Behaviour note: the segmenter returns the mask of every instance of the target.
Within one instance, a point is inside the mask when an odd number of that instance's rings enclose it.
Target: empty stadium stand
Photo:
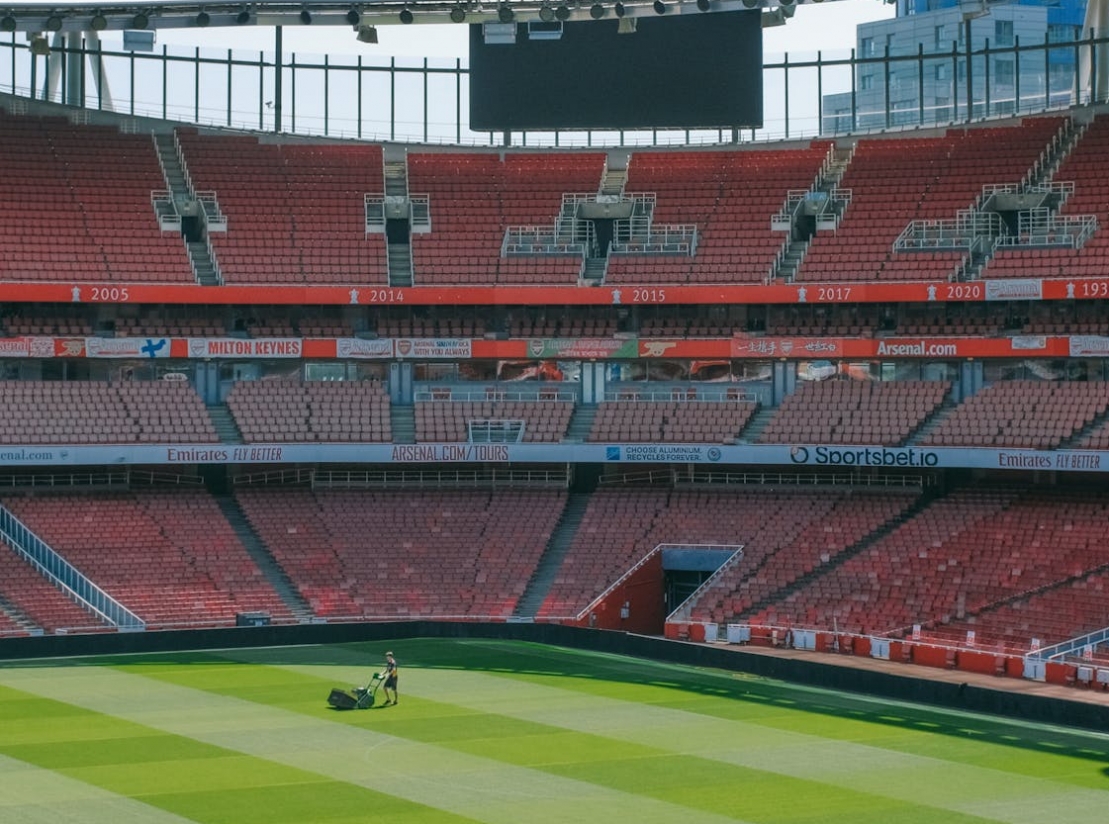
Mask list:
[[[283,442],[388,442],[392,439],[388,396],[382,384],[374,381],[358,382],[297,382],[281,380],[262,380],[237,382],[227,398],[227,405],[246,443]]]
[[[385,284],[387,280],[384,233],[367,231],[365,195],[384,195],[383,153],[380,145],[289,144],[267,143],[248,136],[202,134],[192,129],[179,128],[176,134],[194,192],[211,192],[226,223],[226,231],[210,231],[208,235],[223,282],[231,284]]]
[[[200,398],[187,382],[167,381],[109,383],[105,382],[0,381],[0,407],[7,422],[0,434],[0,443],[63,444],[176,443],[212,443],[218,440],[209,416]]]
[[[688,398],[688,392],[682,390],[682,400],[637,400],[627,399],[608,401],[599,404],[588,439],[595,442],[620,442],[725,443],[734,442],[757,410],[758,406],[754,401],[702,400]],[[630,391],[624,394],[635,395]]]
[[[943,403],[951,386],[947,381],[912,381],[878,382],[833,379],[800,384],[795,392],[784,400],[759,437],[761,443],[827,443],[897,445],[905,442]]]
[[[418,442],[456,442],[460,441],[509,442],[559,442],[566,433],[574,408],[572,400],[488,400],[484,401],[444,400],[417,401],[415,406],[416,438]]]
[[[790,190],[806,190],[813,186],[830,156],[831,144],[819,142],[802,149],[759,151],[726,150],[702,152],[681,151],[633,152],[628,164],[625,192],[629,197],[641,193],[653,195],[650,232],[661,237],[665,226],[696,226],[696,254],[638,254],[631,252],[610,255],[606,280],[613,283],[759,283],[767,280],[788,236],[770,229],[771,218],[785,206]],[[648,239],[633,227],[631,241]]]
[[[150,135],[124,134],[112,126],[74,125],[63,118],[0,114],[0,141],[6,148],[0,160],[0,218],[6,230],[0,238],[0,278],[6,280],[39,281],[75,280],[97,282],[190,283],[194,278],[180,230],[161,231],[151,194],[167,187]]]
[[[205,492],[184,488],[160,491],[78,494],[38,494],[31,496],[4,496],[1,502],[44,541],[109,594],[153,627],[179,625],[233,626],[238,613],[262,611],[276,618],[288,618],[291,614],[237,538],[212,497]]]
[[[250,523],[315,612],[319,616],[385,618],[509,616],[513,610],[545,548],[565,504],[565,493],[542,491],[424,491],[417,495],[399,492],[240,489],[235,495]]]
[[[1105,414],[1109,408],[1109,383],[1093,383],[1058,381],[1015,380],[998,382],[986,387],[959,405],[922,439],[923,444],[935,446],[986,446],[1034,448],[1042,449],[1056,447]]]

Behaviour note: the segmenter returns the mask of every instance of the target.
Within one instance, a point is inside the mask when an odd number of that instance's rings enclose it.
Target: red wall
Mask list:
[[[587,626],[591,625],[601,629],[618,630],[643,634],[663,635],[666,615],[664,601],[664,575],[662,565],[662,556],[660,552],[655,554],[611,592],[603,601],[596,605],[593,611],[595,618],[592,622],[588,616],[582,623]],[[626,602],[628,606],[628,618],[621,617],[621,611]]]

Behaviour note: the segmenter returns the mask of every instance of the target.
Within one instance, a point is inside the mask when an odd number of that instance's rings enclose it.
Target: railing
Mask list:
[[[566,467],[546,469],[498,468],[490,466],[476,469],[451,469],[447,470],[425,469],[367,471],[317,471],[313,474],[311,485],[313,489],[408,489],[471,488],[480,489],[503,486],[517,487],[522,486],[542,488],[567,488],[570,481],[570,473]]]
[[[1033,659],[1045,661],[1058,658],[1062,658],[1084,650],[1088,647],[1095,647],[1109,641],[1109,628],[1104,628],[1069,640],[1028,652],[1025,657],[1029,659]]]
[[[927,252],[947,250],[968,252],[974,249],[979,239],[989,239],[991,246],[995,238],[1000,237],[1005,231],[1003,219],[995,212],[981,212],[969,209],[961,210],[955,219],[927,220],[914,220],[902,232],[894,243],[894,250],[900,252]]]
[[[315,471],[311,469],[296,469],[292,470],[271,471],[256,473],[252,473],[234,476],[231,481],[234,486],[265,486],[269,485],[288,486],[311,484]]]
[[[26,488],[62,489],[69,488],[131,488],[137,486],[159,486],[166,485],[203,487],[203,480],[197,476],[143,471],[129,470],[116,472],[102,472],[90,471],[76,472],[20,474],[16,473],[0,475],[0,487],[25,489]]]
[[[37,569],[65,592],[108,622],[123,630],[145,630],[144,621],[101,589],[52,549],[5,507],[0,507],[0,533],[11,546]]]
[[[886,487],[893,488],[923,488],[927,482],[924,477],[915,475],[823,474],[814,473],[754,472],[733,472],[695,469],[692,464],[688,470],[675,472],[675,479],[679,484],[740,486],[747,485]]]
[[[700,403],[757,403],[759,398],[756,394],[730,388],[716,387],[695,388],[675,387],[645,387],[607,389],[604,396],[605,402],[677,402]]]
[[[613,241],[610,245],[611,254],[646,255],[680,254],[692,256],[696,252],[698,232],[696,225],[659,225],[653,224],[644,232],[630,232],[628,241]]]
[[[414,392],[414,400],[420,402],[445,402],[468,401],[475,402],[526,401],[550,401],[577,402],[577,393],[576,389],[557,386],[538,388],[519,388],[512,386],[472,389],[450,386],[452,387],[433,387],[418,389]]]
[[[577,239],[569,242],[561,240],[555,227],[545,226],[513,226],[506,228],[500,253],[505,256],[555,255],[577,255],[584,256],[592,236],[591,228],[587,223],[584,229],[584,238],[580,237],[583,231],[574,232]]]
[[[479,418],[467,420],[469,441],[473,443],[517,443],[522,442],[526,427],[526,422],[522,419]]]
[[[173,193],[167,190],[151,190],[151,203],[159,223],[159,228],[163,231],[170,231],[181,232],[182,218],[177,209]],[[159,163],[162,160],[159,155]]]
[[[720,566],[704,581],[667,617],[666,621],[680,621],[689,620],[692,607],[703,594],[716,583],[723,574],[741,561],[744,556],[744,545],[703,545],[681,544],[662,544],[655,548],[659,551],[671,549],[694,550],[726,551],[730,553]]]
[[[216,191],[197,191],[194,196],[203,213],[208,232],[226,232],[228,222],[226,217],[222,212],[219,206]]]

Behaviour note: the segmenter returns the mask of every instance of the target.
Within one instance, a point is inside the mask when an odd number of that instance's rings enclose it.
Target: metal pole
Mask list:
[[[283,29],[278,25],[275,29],[275,86],[273,106],[274,114],[274,132],[279,133],[282,129],[283,99]]]

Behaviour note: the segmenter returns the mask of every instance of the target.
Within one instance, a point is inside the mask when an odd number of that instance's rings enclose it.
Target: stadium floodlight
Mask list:
[[[461,5],[456,5],[451,8],[449,15],[451,21],[455,23],[461,23],[465,21],[466,17],[466,12]]]
[[[541,21],[547,23],[553,22],[555,18],[554,10],[549,5],[543,5],[539,10],[538,14]]]
[[[45,29],[54,32],[60,31],[64,23],[63,18],[57,14],[52,14],[45,22]]]
[[[198,14],[195,20],[197,27],[207,27],[211,21],[210,15],[202,9]]]
[[[710,10],[711,4],[710,0],[697,0],[696,5],[699,11],[703,12],[707,12]]]
[[[667,10],[666,4],[661,0],[654,0],[653,7],[654,10],[657,15],[664,15]]]
[[[743,4],[746,8],[751,9],[757,8],[760,4],[759,0],[742,0]]]
[[[308,9],[306,7],[300,11],[299,18],[302,24],[309,25],[312,23],[312,15]]]
[[[571,10],[564,2],[555,9],[555,16],[558,21],[566,22],[571,16]]]
[[[514,22],[514,12],[506,3],[499,6],[497,13],[498,19],[501,23],[507,24]]]
[[[244,6],[238,14],[236,18],[236,23],[239,25],[244,25],[250,22],[250,14],[249,9]]]
[[[414,17],[410,9],[404,7],[399,14],[399,19],[401,23],[407,25],[413,23]]]
[[[107,28],[108,22],[106,18],[99,9],[97,10],[93,17],[90,19],[89,26],[92,31],[102,31]]]
[[[617,2],[614,6],[614,13],[617,18],[624,18],[626,11],[623,2]]]
[[[149,17],[146,13],[140,12],[133,16],[130,28],[140,30],[148,28],[149,23]]]
[[[357,26],[360,22],[361,16],[357,8],[351,7],[345,15],[347,22],[353,26]]]
[[[8,32],[14,32],[17,27],[17,22],[15,18],[9,14],[0,19],[0,30]]]
[[[600,3],[594,3],[591,7],[589,12],[592,19],[597,20],[601,19],[607,14],[607,9]]]

